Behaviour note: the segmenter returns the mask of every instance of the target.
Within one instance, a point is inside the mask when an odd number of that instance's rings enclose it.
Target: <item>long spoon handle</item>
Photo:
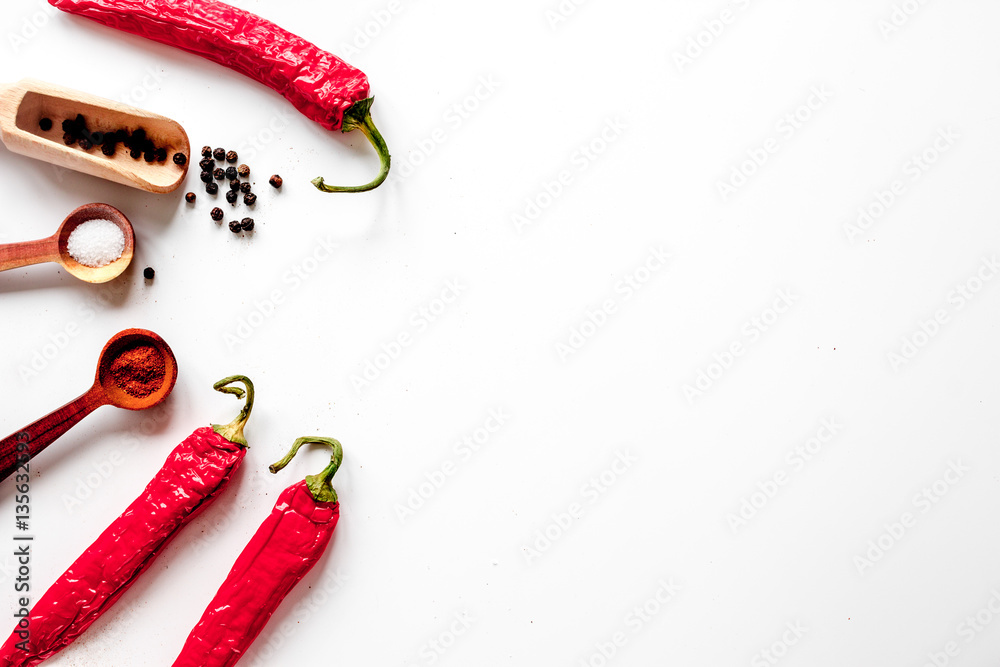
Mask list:
[[[0,271],[8,270],[45,262],[58,262],[59,258],[57,242],[52,237],[44,239],[0,245]]]
[[[87,392],[58,409],[0,441],[0,481],[4,480],[20,467],[89,414],[93,410],[109,402],[103,390],[96,382]]]

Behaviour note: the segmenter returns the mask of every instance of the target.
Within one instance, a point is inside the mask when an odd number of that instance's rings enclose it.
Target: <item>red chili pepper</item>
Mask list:
[[[253,385],[247,377],[236,375],[214,384],[216,390],[244,397],[243,388],[226,386],[237,381],[245,383],[247,400],[237,418],[228,425],[198,428],[172,451],[164,464],[142,493],[63,574],[30,609],[27,628],[17,627],[0,650],[0,665],[7,667],[24,667],[41,662],[69,645],[121,597],[176,533],[221,492],[244,458],[247,444],[242,432],[253,406]]]
[[[248,649],[284,598],[318,561],[329,543],[339,518],[339,502],[330,481],[342,462],[343,452],[339,441],[321,437],[303,437],[295,441],[290,452],[280,461],[269,468],[276,473],[293,458],[303,443],[329,444],[333,449],[331,463],[318,475],[311,475],[283,490],[270,515],[259,528],[236,561],[228,576],[190,634],[172,667],[228,667],[235,664]]]
[[[390,156],[384,140],[372,121],[370,110],[373,98],[369,97],[369,84],[366,75],[334,55],[256,15],[215,0],[48,0],[54,7],[95,20],[99,23],[191,52],[233,69],[271,88],[284,96],[301,112],[327,129],[347,131],[359,128],[378,151],[381,167],[378,177],[366,185],[346,187],[325,185],[321,176],[311,182],[323,192],[359,192],[374,189],[386,179],[390,165]]]

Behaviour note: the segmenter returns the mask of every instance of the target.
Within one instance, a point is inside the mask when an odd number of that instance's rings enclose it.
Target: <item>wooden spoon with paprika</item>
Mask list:
[[[114,335],[104,347],[100,356],[94,384],[82,395],[58,409],[0,441],[0,481],[4,480],[20,467],[27,469],[27,462],[95,409],[106,404],[131,410],[141,410],[157,405],[169,395],[176,381],[177,369],[176,359],[166,342],[155,333],[142,329],[126,329]]]

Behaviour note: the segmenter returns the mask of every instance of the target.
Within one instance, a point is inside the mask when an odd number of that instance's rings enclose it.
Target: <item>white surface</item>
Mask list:
[[[332,183],[362,183],[378,170],[373,152],[360,135],[331,136],[265,88],[196,57],[45,10],[41,1],[1,4],[0,81],[30,76],[133,102],[181,121],[193,143],[236,147],[253,169],[260,195],[253,238],[237,237],[213,222],[195,169],[184,190],[153,196],[3,152],[4,242],[46,236],[75,206],[97,200],[120,207],[136,226],[136,257],[126,275],[105,287],[82,284],[50,265],[1,274],[3,432],[12,432],[84,391],[104,340],[123,327],[150,327],[169,341],[179,361],[179,379],[167,408],[149,416],[102,407],[34,462],[32,582],[39,594],[140,491],[173,446],[199,425],[231,420],[239,405],[210,386],[225,374],[247,373],[258,386],[245,468],[223,497],[183,532],[118,604],[51,665],[167,665],[281,488],[321,468],[326,454],[316,449],[273,478],[265,470],[301,434],[333,435],[345,443],[346,461],[336,480],[344,511],[334,542],[319,566],[295,589],[240,665],[289,665],[316,658],[345,665],[601,665],[607,642],[625,639],[607,665],[753,665],[993,665],[1000,650],[1000,451],[996,184],[1000,143],[998,7],[990,2],[931,3],[891,2],[582,3],[554,28],[547,17],[560,3],[243,1],[239,3],[343,56],[370,75],[375,117],[394,155],[393,174],[377,192],[323,196],[308,184],[318,174]],[[726,199],[718,189],[750,154],[766,162]],[[254,313],[277,295],[282,301],[239,345],[227,342]],[[897,190],[885,214],[848,234],[860,208],[874,205]],[[428,478],[443,481],[405,521],[397,513]],[[2,535],[14,533],[10,483],[0,495]],[[463,443],[500,414],[504,421],[476,452]],[[3,614],[13,613],[10,556],[2,557]],[[371,361],[386,367],[360,392],[351,382]],[[763,506],[737,531],[730,524],[744,500]],[[526,228],[514,224],[530,199],[544,208]],[[868,568],[858,562],[880,538],[889,551]],[[700,38],[708,47],[680,67],[675,55]],[[924,345],[901,366],[892,360],[914,336]],[[702,396],[686,398],[702,371],[716,376]],[[580,329],[592,334],[576,353],[559,356]],[[409,342],[387,366],[380,354],[402,336]],[[827,440],[808,461],[797,452],[818,434]],[[561,534],[535,559],[538,531]],[[716,364],[735,343],[742,352],[721,374]],[[274,171],[285,177],[281,194],[264,184]],[[663,581],[680,589],[661,606]],[[200,193],[196,206],[183,203],[186,188]],[[44,368],[23,378],[37,353]],[[633,614],[652,597],[647,621]]]

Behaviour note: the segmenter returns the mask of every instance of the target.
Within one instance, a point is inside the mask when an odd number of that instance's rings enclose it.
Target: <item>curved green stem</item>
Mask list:
[[[380,171],[374,180],[367,184],[359,186],[331,186],[324,183],[323,177],[317,177],[311,181],[316,188],[323,192],[362,192],[371,190],[379,186],[386,178],[389,172],[391,159],[386,142],[372,121],[370,110],[374,98],[367,98],[356,103],[346,112],[342,126],[342,132],[348,132],[358,128],[366,136],[375,148],[379,156],[381,166]]]
[[[293,458],[303,444],[323,444],[328,445],[332,448],[331,463],[318,475],[307,475],[305,479],[308,488],[314,499],[320,502],[337,502],[337,495],[331,484],[331,480],[341,465],[343,458],[343,450],[340,442],[332,438],[313,436],[307,436],[296,439],[289,453],[279,461],[269,466],[270,473],[275,473],[284,468]]]
[[[254,399],[254,388],[250,379],[242,375],[234,375],[220,380],[213,385],[214,389],[223,393],[235,394],[238,398],[242,398],[246,393],[246,401],[240,412],[233,421],[225,425],[212,425],[213,430],[220,435],[230,441],[248,448],[243,430],[252,410]],[[246,392],[240,387],[228,386],[235,382],[242,382],[246,388]]]

